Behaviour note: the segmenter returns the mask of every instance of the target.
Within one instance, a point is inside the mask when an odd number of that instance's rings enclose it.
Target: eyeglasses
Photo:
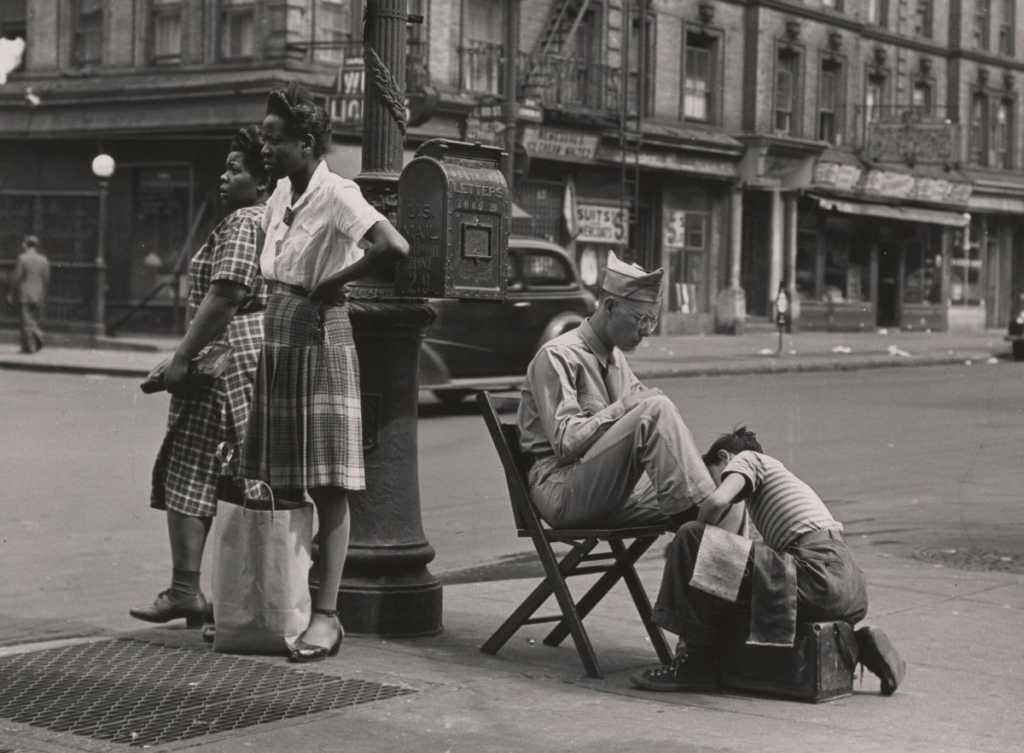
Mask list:
[[[659,319],[658,314],[652,313],[629,312],[629,316],[643,334],[649,334],[656,329]]]

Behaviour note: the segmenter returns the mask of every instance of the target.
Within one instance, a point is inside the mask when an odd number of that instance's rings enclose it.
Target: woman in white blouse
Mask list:
[[[368,274],[375,264],[397,260],[408,253],[408,244],[388,220],[365,200],[356,184],[329,171],[323,157],[332,140],[328,115],[305,90],[293,83],[286,90],[271,91],[262,128],[264,162],[271,177],[279,179],[267,206],[262,225],[265,235],[259,266],[271,289],[264,322],[265,335],[242,462],[245,476],[265,480],[278,497],[295,500],[308,493],[316,505],[319,524],[319,586],[310,623],[292,650],[290,660],[298,662],[316,661],[337,653],[344,633],[337,616],[337,595],[348,547],[350,525],[346,492],[365,489],[358,362],[345,301],[344,284]]]

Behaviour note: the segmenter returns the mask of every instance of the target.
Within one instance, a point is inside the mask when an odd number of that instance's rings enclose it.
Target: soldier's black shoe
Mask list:
[[[860,662],[881,680],[881,694],[888,696],[894,693],[905,677],[906,673],[906,664],[884,632],[877,628],[868,626],[857,629],[856,634]]]

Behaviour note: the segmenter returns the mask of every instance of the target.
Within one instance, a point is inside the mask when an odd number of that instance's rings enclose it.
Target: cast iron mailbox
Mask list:
[[[436,138],[423,144],[402,171],[398,186],[398,213],[399,229],[411,245],[409,256],[397,267],[395,289],[398,296],[435,298],[500,299],[504,297],[506,260],[511,212],[511,200],[501,166],[504,154],[500,148]]]

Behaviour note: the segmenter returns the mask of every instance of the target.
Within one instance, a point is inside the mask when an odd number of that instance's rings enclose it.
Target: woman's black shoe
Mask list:
[[[178,618],[185,618],[188,627],[197,628],[202,626],[210,612],[209,604],[201,592],[197,592],[183,597],[176,596],[170,588],[159,594],[151,605],[145,607],[129,609],[129,614],[137,619],[153,623],[165,623]]]
[[[300,638],[290,652],[289,661],[295,663],[309,663],[323,660],[328,656],[332,657],[338,654],[344,635],[344,630],[337,618],[337,610],[326,610],[316,608],[314,612],[334,618],[338,629],[336,640],[330,647],[325,647],[307,643]]]

